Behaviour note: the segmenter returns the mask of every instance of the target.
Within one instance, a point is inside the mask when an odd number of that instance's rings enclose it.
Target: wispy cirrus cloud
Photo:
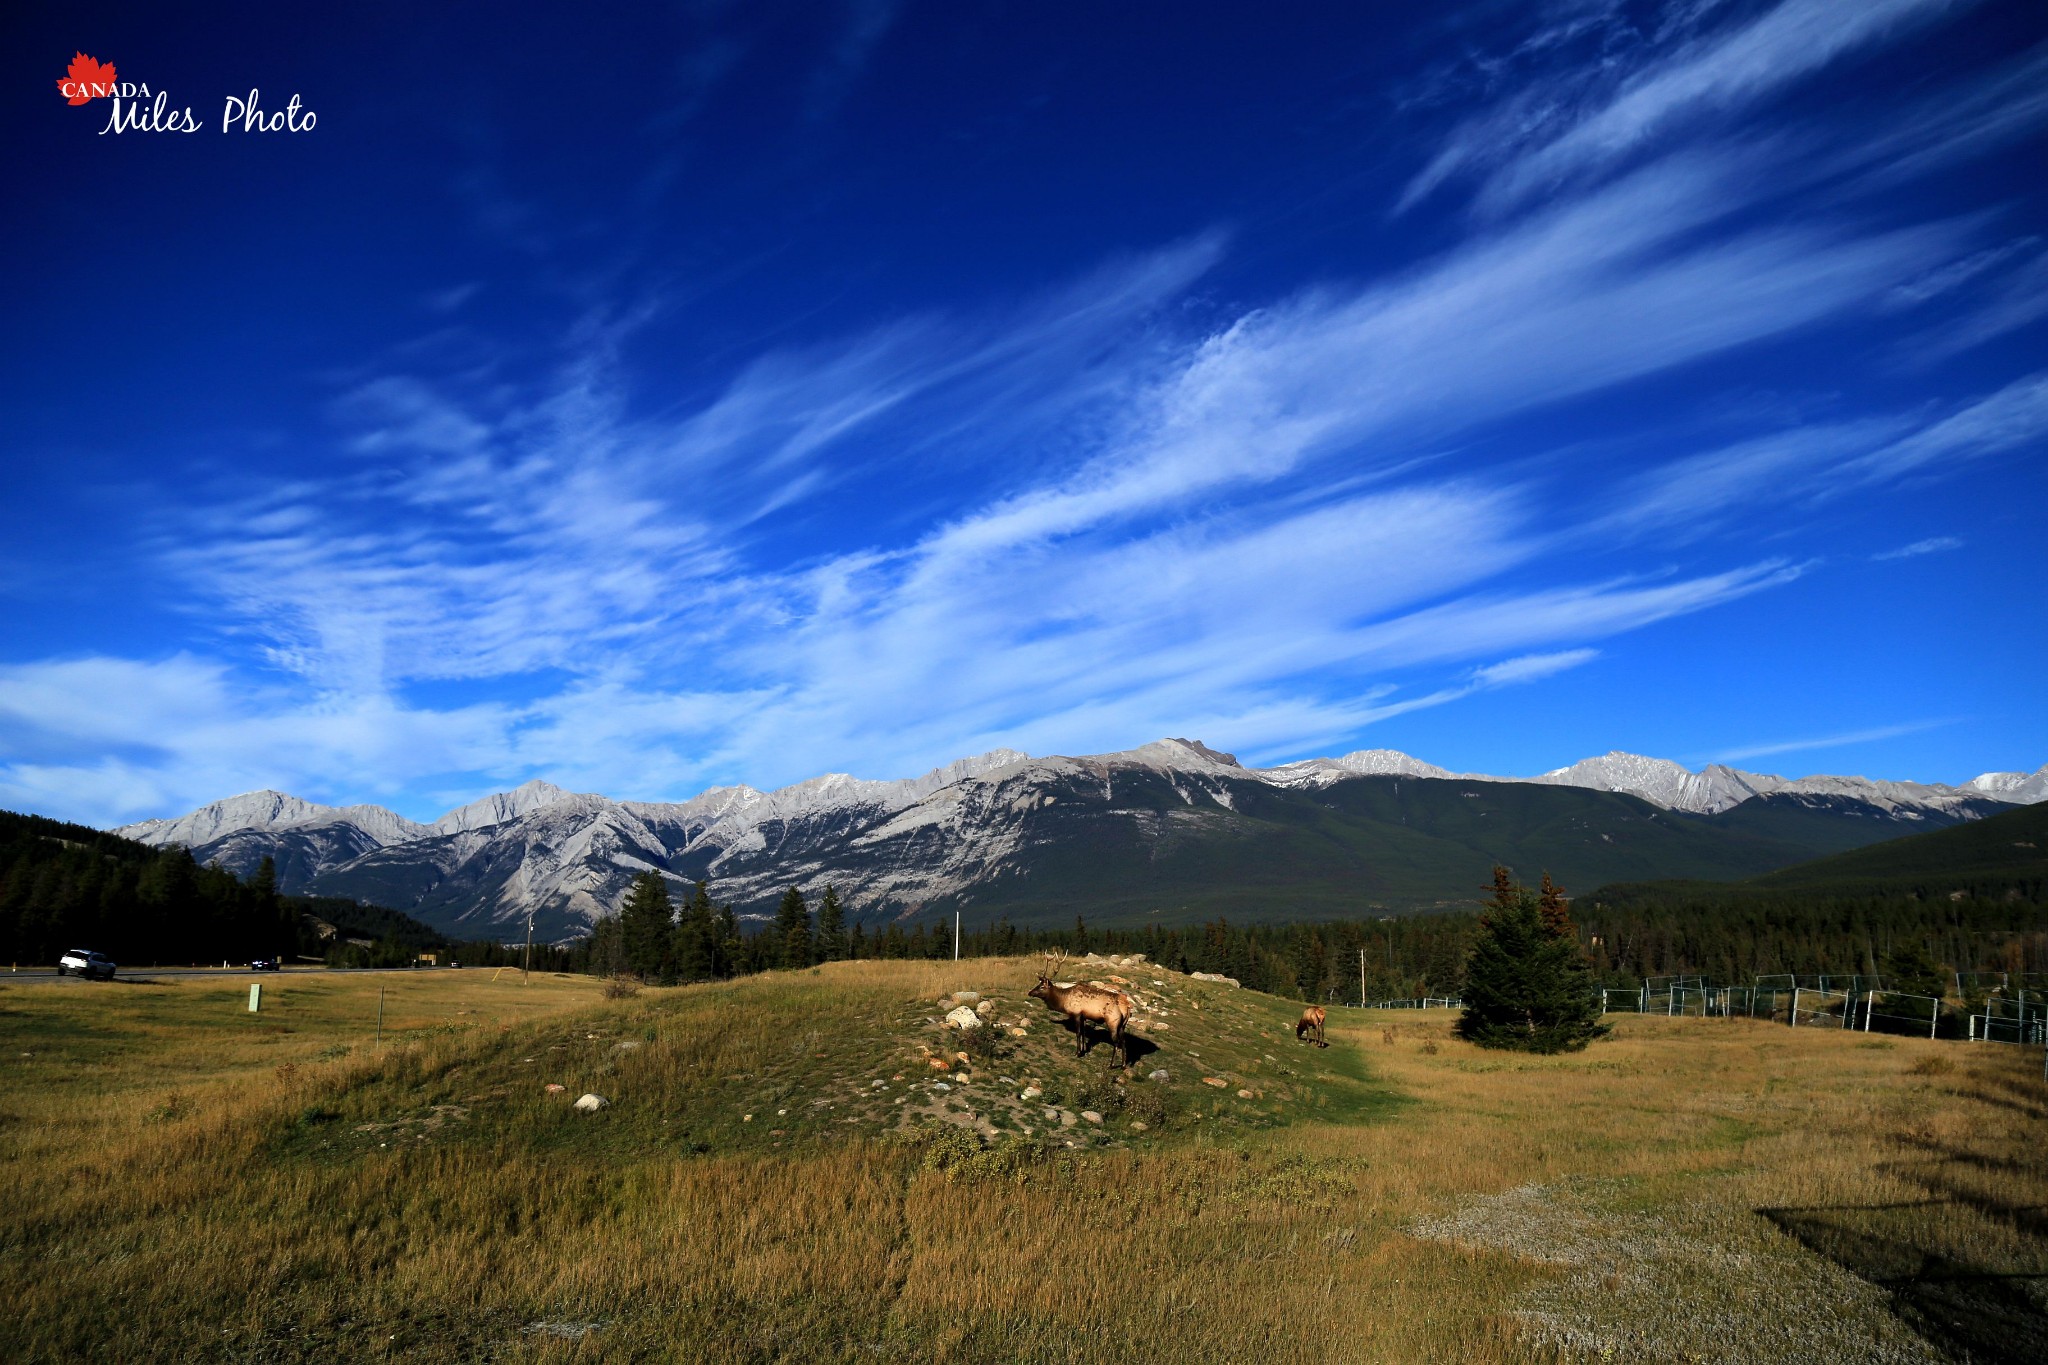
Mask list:
[[[1871,555],[1872,561],[1881,562],[1920,557],[1962,548],[1966,542],[1960,537],[1944,535],[1919,540],[1891,550]]]
[[[1676,23],[1629,53],[1613,54],[1603,62],[1576,64],[1550,79],[1534,83],[1497,108],[1460,128],[1404,190],[1398,209],[1410,208],[1458,174],[1482,174],[1481,205],[1500,212],[1583,174],[1612,166],[1645,147],[1682,120],[1694,126],[1713,116],[1744,109],[1847,54],[1893,37],[1902,27],[1928,21],[1952,7],[1950,0],[1870,0],[1847,8],[1827,0],[1785,0],[1761,13],[1702,35]],[[1576,24],[1559,42],[1587,30]]]
[[[1808,738],[1742,746],[1726,750],[1714,755],[1711,761],[1730,763],[1783,754],[1835,748],[1877,742],[1923,732],[1954,723],[1953,719],[1944,718],[1898,724]]]

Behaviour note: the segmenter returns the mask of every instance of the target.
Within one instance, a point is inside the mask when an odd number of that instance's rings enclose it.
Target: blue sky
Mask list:
[[[1893,0],[1438,6],[848,2],[799,5],[521,6],[79,8],[9,18],[0,463],[0,804],[103,823],[168,813],[257,786],[422,816],[533,776],[623,797],[674,798],[734,780],[767,787],[829,770],[893,778],[995,746],[1080,754],[1188,734],[1257,762],[1391,746],[1453,768],[1529,774],[1615,747],[1702,763],[1952,781],[2046,761],[2048,398],[2048,13],[2038,5]],[[71,108],[52,86],[80,50],[193,110],[198,133],[104,132],[108,101]],[[226,96],[312,110],[311,132],[221,131]]]

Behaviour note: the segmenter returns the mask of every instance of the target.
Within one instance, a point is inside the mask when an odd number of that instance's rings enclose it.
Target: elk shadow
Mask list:
[[[2017,1365],[2048,1359],[2048,1274],[1991,1270],[1922,1249],[1909,1234],[1915,1217],[1937,1216],[1942,1208],[1964,1201],[1952,1196],[1890,1204],[1758,1209],[1758,1213],[1808,1248],[1883,1291],[1890,1311],[1943,1351],[1960,1360]]]
[[[1089,1027],[1078,1016],[1064,1016],[1060,1025],[1076,1036],[1078,1056],[1084,1057],[1091,1056],[1097,1045],[1108,1045],[1111,1041],[1108,1032]],[[1127,1030],[1124,1036],[1126,1065],[1135,1066],[1141,1058],[1149,1056],[1159,1051],[1158,1045],[1143,1037]]]

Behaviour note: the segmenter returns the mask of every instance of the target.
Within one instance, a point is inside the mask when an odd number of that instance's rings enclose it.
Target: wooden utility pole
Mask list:
[[[522,985],[528,984],[530,977],[533,921],[535,911],[530,907],[526,920],[526,936],[524,964],[522,974]]]
[[[1360,961],[1361,1009],[1367,1002],[1365,949],[1361,946],[1359,953]]]

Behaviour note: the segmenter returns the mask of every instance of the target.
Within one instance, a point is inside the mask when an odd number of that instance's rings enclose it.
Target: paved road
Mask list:
[[[120,967],[116,981],[142,981],[166,978],[235,978],[246,977],[267,979],[348,974],[393,974],[426,975],[454,970],[471,971],[491,971],[495,968],[420,968],[398,967],[376,968],[290,968],[276,972],[255,972],[245,967],[224,969],[210,968],[132,968]],[[69,975],[59,978],[53,968],[34,968],[0,974],[0,981],[49,980],[77,981],[86,985],[85,979]]]

